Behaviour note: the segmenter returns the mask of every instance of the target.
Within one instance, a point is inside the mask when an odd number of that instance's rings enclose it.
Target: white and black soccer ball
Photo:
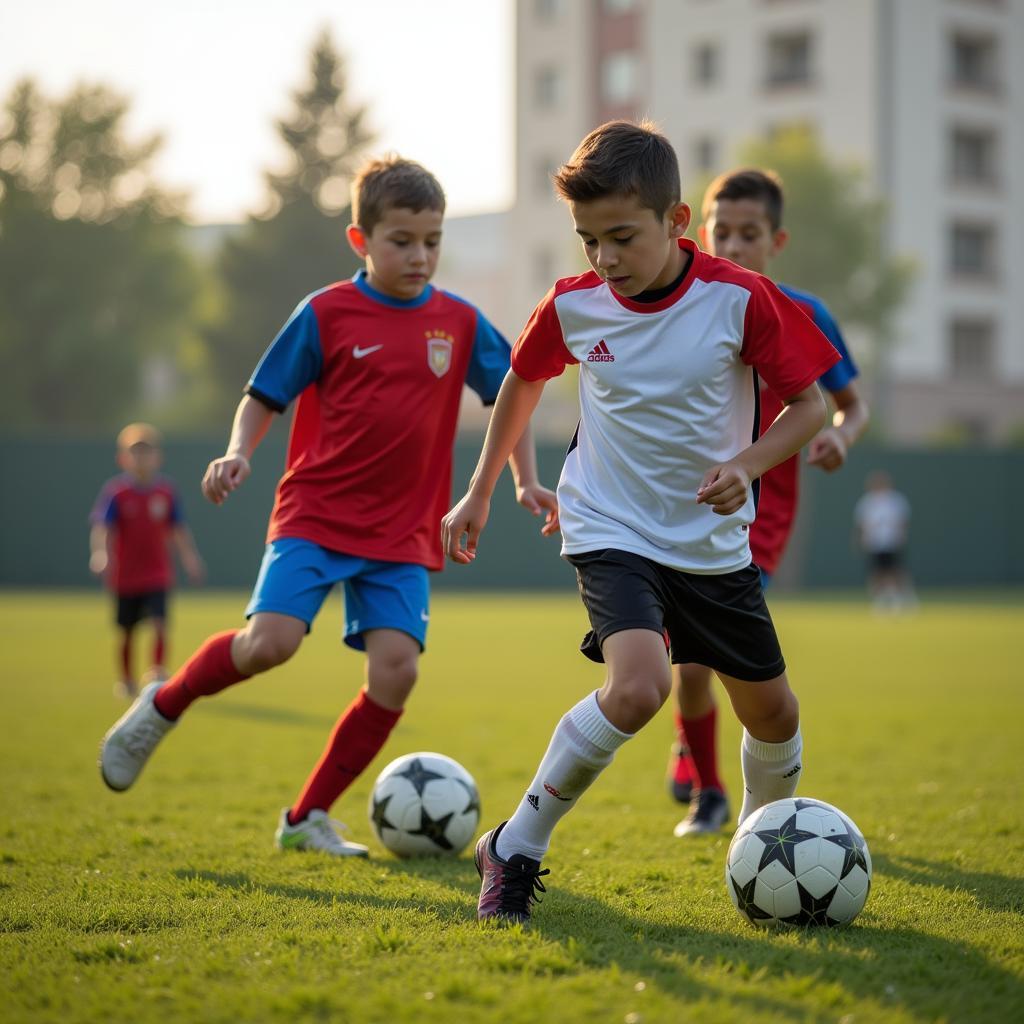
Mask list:
[[[480,816],[480,802],[476,783],[468,771],[454,759],[435,752],[418,752],[399,757],[386,766],[375,781],[370,798],[368,812],[371,825],[379,840],[388,850],[401,857],[440,855],[458,855],[475,835]]]
[[[773,926],[781,924],[835,926],[851,923],[866,903],[871,884],[872,862],[865,839],[853,821],[836,807],[818,800],[798,797],[777,800],[758,809],[745,820],[733,837],[727,855],[725,879],[730,898],[742,916],[754,925]]]

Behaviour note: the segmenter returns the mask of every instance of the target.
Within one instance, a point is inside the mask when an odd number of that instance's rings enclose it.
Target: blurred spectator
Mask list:
[[[906,552],[911,511],[909,502],[903,494],[894,489],[890,476],[885,471],[875,471],[868,476],[864,493],[855,506],[854,513],[855,532],[859,546],[866,556],[869,586],[876,609],[883,611],[899,611],[917,605],[910,576],[906,566]]]

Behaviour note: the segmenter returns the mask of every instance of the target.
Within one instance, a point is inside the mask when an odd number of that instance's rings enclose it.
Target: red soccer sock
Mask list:
[[[337,721],[323,754],[307,780],[297,800],[289,811],[289,821],[294,824],[302,820],[314,809],[327,811],[344,790],[359,776],[383,746],[402,713],[384,708],[371,700],[363,690],[358,695]]]
[[[674,759],[673,772],[673,781],[679,784],[683,784],[696,781],[696,771],[690,751],[686,732],[682,717],[677,710],[675,714],[675,721],[677,734],[678,754]]]
[[[690,753],[695,767],[695,786],[716,788],[724,792],[724,787],[718,773],[717,758],[717,708],[713,707],[711,711],[701,717],[684,719],[685,732],[689,742]]]
[[[231,657],[231,642],[237,631],[226,631],[209,637],[192,656],[157,692],[154,698],[154,705],[159,713],[170,720],[176,720],[198,697],[213,695],[233,684],[250,677],[239,673]]]

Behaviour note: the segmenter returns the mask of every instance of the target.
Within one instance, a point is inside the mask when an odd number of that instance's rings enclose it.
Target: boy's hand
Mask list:
[[[708,504],[715,513],[721,515],[729,515],[739,510],[746,502],[750,484],[750,477],[746,470],[736,462],[728,462],[711,468],[705,475],[697,492],[697,503]]]
[[[452,561],[461,564],[469,564],[475,559],[478,538],[489,517],[489,500],[473,494],[467,494],[442,520],[441,536],[443,553]],[[464,549],[461,540],[465,534],[467,539]]]
[[[106,551],[98,550],[91,553],[89,561],[89,567],[91,572],[98,577],[102,577],[106,571],[108,566],[108,556]]]
[[[809,444],[807,461],[809,465],[815,465],[827,472],[832,472],[840,468],[846,461],[848,446],[839,430],[834,427],[829,426],[816,435]]]
[[[558,502],[556,493],[538,484],[533,484],[516,488],[517,501],[535,516],[539,516],[546,510],[545,521],[541,529],[542,536],[549,536],[557,532],[559,528]]]
[[[229,494],[241,485],[251,473],[250,463],[243,455],[235,454],[221,457],[212,461],[208,466],[201,484],[202,494],[210,501],[216,505],[222,504]]]

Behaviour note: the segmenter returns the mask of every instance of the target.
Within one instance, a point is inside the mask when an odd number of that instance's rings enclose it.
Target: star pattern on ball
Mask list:
[[[374,799],[371,815],[371,819],[378,832],[384,828],[396,829],[396,827],[386,816],[388,804],[392,800],[393,794],[390,794],[382,799]]]
[[[803,810],[814,807],[819,807],[821,806],[820,802],[813,800],[809,800],[801,798],[794,798],[794,809],[797,811]]]
[[[468,796],[468,805],[462,810],[462,814],[475,813],[479,816],[481,808],[478,793],[475,787],[459,777],[453,780],[465,788]]]
[[[852,830],[848,821],[840,819],[846,830],[844,834],[828,835],[822,838],[842,848],[844,852],[844,862],[839,876],[842,880],[857,866],[861,867],[867,875],[868,869],[866,857],[866,844],[862,837]]]
[[[814,833],[797,828],[796,821],[796,811],[776,829],[759,830],[755,832],[765,845],[758,868],[761,872],[766,866],[774,861],[778,861],[791,872],[795,874],[794,852],[796,846],[805,841],[820,838]]]
[[[406,778],[415,789],[418,795],[422,796],[426,785],[430,781],[445,778],[442,774],[427,769],[419,758],[414,758],[404,771],[396,773],[398,777]]]
[[[781,919],[784,923],[805,926],[818,926],[835,927],[842,923],[829,917],[827,912],[838,887],[838,884],[819,898],[814,896],[797,881],[797,885],[800,898],[801,910],[796,914]]]
[[[453,816],[453,812],[436,819],[432,819],[425,808],[421,808],[421,820],[419,829],[409,830],[408,834],[412,836],[424,836],[444,850],[450,850],[454,848],[445,833],[447,827]]]
[[[771,918],[771,914],[765,911],[755,902],[754,893],[757,879],[755,875],[744,887],[739,885],[730,872],[729,880],[735,894],[737,906],[740,912],[753,922],[759,920],[765,920]]]

